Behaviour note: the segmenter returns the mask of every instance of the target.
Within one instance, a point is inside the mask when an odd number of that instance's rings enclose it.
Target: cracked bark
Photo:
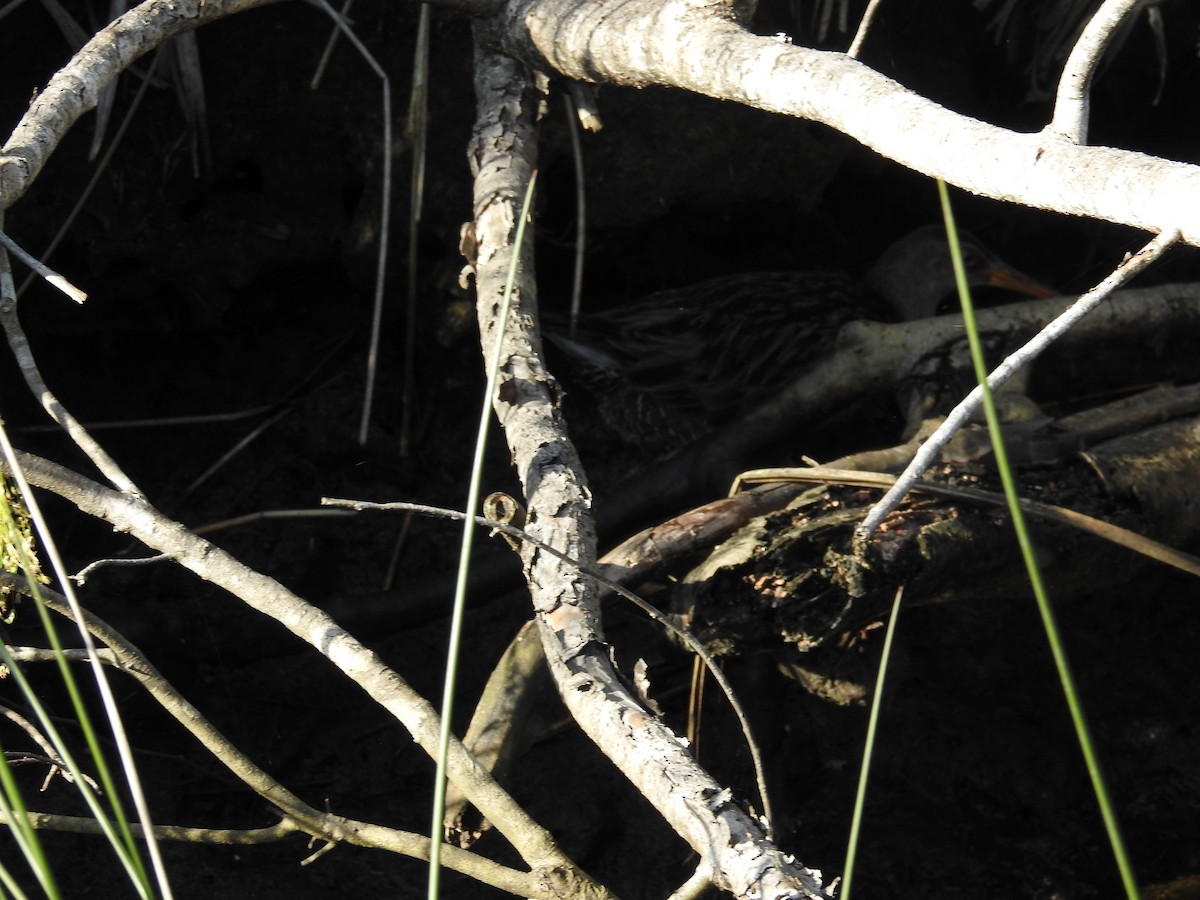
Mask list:
[[[477,25],[476,82],[478,113],[470,160],[475,178],[473,229],[478,312],[484,350],[502,340],[502,366],[495,406],[527,497],[527,530],[536,538],[592,566],[596,557],[590,495],[576,451],[568,438],[558,406],[559,389],[544,365],[536,325],[536,296],[530,247],[524,246],[506,331],[498,335],[500,304],[511,259],[513,234],[520,215],[519,203],[535,167],[537,97],[531,72],[520,63],[486,49],[489,34]],[[695,762],[679,737],[639,704],[611,664],[601,625],[594,583],[550,555],[534,549],[524,552],[526,572],[547,658],[563,699],[581,727],[712,869],[714,883],[740,897],[828,897],[818,873],[797,863],[768,841],[763,824],[732,801],[729,794]]]

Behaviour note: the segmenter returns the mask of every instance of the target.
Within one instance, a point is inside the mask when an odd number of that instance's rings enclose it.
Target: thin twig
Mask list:
[[[359,445],[366,445],[374,397],[386,277],[386,268],[389,249],[392,181],[392,102],[389,77],[384,69],[353,30],[347,20],[330,6],[327,0],[313,0],[334,22],[337,29],[345,35],[380,80],[382,88],[382,163],[380,197],[380,213],[376,271],[371,329],[367,359],[363,405],[358,436]],[[313,87],[318,79],[315,75]]]
[[[346,516],[346,512],[340,510],[326,509],[290,509],[288,510],[266,510],[235,517],[193,528],[193,532],[198,535],[208,534],[227,529],[261,521],[280,519],[323,518]]]
[[[24,250],[4,232],[0,230],[0,244],[17,257],[51,285],[78,303],[83,303],[87,298],[87,294],[73,285],[62,276]]]
[[[410,528],[414,519],[412,515],[404,516],[403,523],[393,545],[393,549],[387,565],[381,589],[386,592],[392,590],[395,584],[396,574],[403,551],[407,543]]]
[[[1046,129],[1077,144],[1086,144],[1089,123],[1090,94],[1094,76],[1105,51],[1122,25],[1145,4],[1145,0],[1105,0],[1088,22],[1069,54],[1062,73],[1056,95],[1053,119]]]
[[[273,403],[236,412],[201,415],[89,422],[81,423],[88,431],[120,430],[215,424],[238,421],[257,416],[275,409],[279,404]],[[56,432],[62,431],[59,425],[31,425],[11,428],[12,433],[29,434]]]
[[[342,8],[335,18],[335,24],[326,43],[325,47],[319,60],[310,83],[310,89],[314,91],[318,89],[337,43],[341,30],[340,22],[349,23],[349,13],[353,5],[354,0],[344,0]]]
[[[173,503],[178,504],[191,495],[212,477],[276,424],[296,410],[298,405],[298,398],[304,396],[304,390],[336,355],[344,344],[344,340],[338,342],[324,358],[307,370],[304,378],[298,383],[277,403],[265,409],[270,414],[237,441],[178,494],[173,497]],[[312,388],[310,395],[337,380],[337,374]]]
[[[575,339],[581,309],[583,273],[585,260],[587,214],[585,172],[579,132],[581,127],[573,93],[567,92],[562,95],[566,118],[566,126],[570,139],[575,179],[576,208],[575,249],[568,326],[568,338]]]
[[[170,561],[170,557],[164,554],[159,554],[151,557],[135,558],[108,558],[96,560],[86,566],[70,578],[76,586],[84,586],[88,578],[98,569],[109,566],[132,567],[156,564],[162,562]]]
[[[17,314],[17,303],[8,256],[0,249],[0,322],[27,385],[49,415],[65,430],[76,444],[116,488],[132,496],[140,496],[138,489],[117,464],[62,405],[48,387],[39,370]]]
[[[482,516],[471,516],[470,520],[475,524],[523,541],[570,565],[634,605],[679,640],[702,661],[719,685],[739,721],[755,770],[764,816],[769,823],[774,821],[765,779],[765,770],[758,745],[752,734],[748,717],[735,692],[724,673],[699,639],[687,629],[679,625],[632,591],[607,577],[595,568],[584,563],[534,537],[524,530],[511,524]],[[353,509],[359,511],[403,511],[458,521],[467,521],[467,515],[460,511],[407,502],[377,503],[366,501],[321,497],[321,505]]]
[[[363,406],[358,437],[359,445],[366,445],[373,403],[382,319],[382,314],[389,242],[392,180],[392,104],[390,81],[385,71],[345,20],[324,0],[314,0],[333,20],[340,31],[344,33],[382,83],[382,114],[383,136],[380,199],[381,208],[371,334],[368,351]]]
[[[864,12],[856,33],[846,54],[852,58],[857,58],[859,55],[881,1],[882,0],[870,0]]]
[[[31,722],[8,706],[0,705],[0,714],[10,720],[41,748],[49,764],[69,783],[74,783],[75,775],[68,764],[57,751],[51,741]],[[6,649],[10,657],[16,662],[56,662],[59,652],[67,658],[90,661],[86,650],[70,650],[58,651],[41,648],[18,647],[10,645]],[[101,662],[110,665],[114,664],[113,656],[110,651],[102,650],[97,652]],[[99,793],[100,789],[94,779],[82,772],[78,775],[85,781],[93,791]]]
[[[1020,369],[1032,361],[1108,296],[1155,261],[1179,239],[1179,231],[1161,232],[1135,255],[1127,258],[1108,276],[1095,287],[1083,295],[1027,343],[1008,357],[988,378],[989,389],[995,390],[1005,383]],[[941,451],[954,435],[973,415],[982,401],[982,388],[977,386],[956,407],[928,440],[923,444],[896,483],[871,510],[855,531],[855,541],[861,546],[917,482],[923,473],[938,461]]]
[[[269,416],[243,436],[189,484],[184,489],[175,499],[175,503],[181,502],[188,497],[269,429],[295,410],[291,407],[286,407],[277,411],[273,415]]]
[[[408,229],[408,261],[406,277],[406,298],[401,419],[399,446],[401,457],[409,456],[417,392],[416,361],[418,302],[419,237],[422,216],[428,141],[429,59],[431,8],[426,2],[420,8],[415,46],[407,134],[412,154],[410,180],[410,203]],[[365,442],[365,434],[360,437],[360,443]]]

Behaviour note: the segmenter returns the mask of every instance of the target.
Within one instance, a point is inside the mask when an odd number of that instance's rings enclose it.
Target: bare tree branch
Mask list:
[[[502,47],[537,68],[550,68],[574,79],[642,87],[654,84],[672,86],[761,109],[824,123],[913,170],[941,178],[971,193],[1027,206],[1102,219],[1152,231],[1179,229],[1184,242],[1200,247],[1200,168],[1119,149],[1080,146],[1050,130],[1022,135],[944,109],[844,54],[808,49],[775,38],[753,35],[725,17],[709,14],[686,0],[634,0],[616,5],[585,0],[519,0],[506,12]]]
[[[1161,257],[1175,243],[1174,233],[1162,232],[1138,253],[1125,259],[1117,268],[1094,288],[1076,300],[1068,310],[1049,324],[1032,340],[1008,357],[987,379],[990,390],[996,390],[1093,310],[1114,291]],[[942,450],[983,403],[983,388],[977,385],[947,416],[945,420],[921,447],[897,482],[874,507],[856,530],[856,539],[861,547],[891,511],[895,509],[921,476],[940,458]]]
[[[1018,134],[950,112],[843,54],[815,51],[743,30],[737,4],[676,0],[631,0],[617,4],[583,0],[515,0],[499,15],[496,0],[455,0],[444,5],[497,17],[478,27],[476,66],[479,115],[471,158],[476,174],[473,247],[483,344],[503,347],[505,366],[494,409],[503,424],[528,500],[530,533],[590,566],[596,553],[587,482],[560,419],[558,387],[542,362],[531,264],[513,294],[515,314],[503,335],[497,327],[496,304],[511,255],[518,205],[533,166],[536,95],[526,64],[581,80],[637,86],[661,84],[829,125],[889,158],[982,196],[1179,235],[1184,242],[1200,245],[1200,168],[1118,149],[1079,146],[1085,135],[1088,80],[1102,49],[1082,46],[1054,122],[1038,134]],[[544,646],[566,703],[581,726],[701,856],[701,870],[739,897],[828,897],[818,873],[796,864],[766,840],[766,829],[695,763],[678,737],[644,709],[611,664],[592,582],[544,551],[527,548],[524,559]],[[401,721],[429,753],[438,745],[437,713],[396,674],[325,614],[158,513],[126,483],[118,494],[37,458],[25,457],[29,477],[226,588],[318,649]],[[0,150],[0,212],[22,196],[68,130],[123,68],[165,40],[214,20],[273,0],[150,0],[106,27],[53,79]],[[451,776],[477,807],[515,843],[544,891],[517,880],[514,888],[535,896],[605,892],[557,851],[550,836],[513,803],[460,744],[453,742],[449,761]],[[697,462],[729,452],[732,429],[709,444]],[[764,406],[734,426],[744,442],[748,424],[775,414]],[[786,403],[814,386],[800,381],[777,401]],[[847,353],[838,364],[861,371],[861,354]],[[1110,35],[1114,22],[1098,17],[1092,33]],[[1110,0],[1105,9],[1128,15],[1131,4]],[[851,343],[869,332],[848,327],[841,337]],[[374,827],[352,822],[359,838]]]
[[[163,3],[147,0],[99,31],[48,84],[39,94],[0,152],[0,208],[7,208],[23,195],[67,132],[79,117],[96,106],[105,88],[131,63],[172,37],[235,13],[265,5],[277,0],[186,0],[176,3]]]
[[[1121,27],[1145,5],[1145,0],[1106,0],[1090,20],[1070,53],[1063,70],[1055,100],[1053,119],[1047,130],[1080,145],[1086,142],[1089,123],[1090,96],[1093,79],[1106,50]]]
[[[333,621],[325,612],[308,604],[273,579],[251,569],[168,518],[141,499],[115,492],[35,455],[17,453],[28,482],[61,495],[85,513],[101,518],[167,555],[206,580],[229,591],[253,608],[279,621],[287,629],[318,650],[407,728],[417,742],[430,756],[438,750],[439,730],[437,711],[381,659]],[[559,850],[552,836],[529,817],[456,739],[451,741],[448,759],[448,775],[512,843],[538,877],[548,883],[571,883],[571,890],[602,891]]]
[[[154,834],[161,839],[220,844],[244,844],[269,843],[299,832],[334,842],[343,842],[395,852],[419,859],[429,859],[429,840],[426,836],[356,821],[316,809],[307,804],[250,760],[162,676],[137,647],[126,640],[116,629],[92,613],[85,613],[85,625],[91,634],[106,645],[105,660],[138,681],[158,703],[240,780],[283,813],[285,819],[275,826],[257,829],[218,829],[155,825]],[[499,888],[521,896],[552,898],[562,896],[546,889],[535,873],[522,873],[460,849],[443,847],[443,859],[448,867]],[[59,816],[30,812],[30,821],[36,828],[101,834],[99,824],[92,819]],[[68,618],[73,617],[66,598],[47,587],[38,587],[40,598],[50,609]],[[28,583],[21,577],[0,573],[0,582],[29,594]],[[54,659],[53,651],[31,649],[13,656],[19,659]],[[78,658],[80,651],[66,651],[70,658]],[[134,825],[134,835],[141,835],[141,825]]]
[[[591,567],[595,560],[595,538],[590,512],[590,497],[576,451],[565,432],[555,381],[542,364],[540,340],[535,327],[536,303],[531,260],[526,254],[505,334],[498,334],[498,303],[514,249],[511,243],[520,211],[517,205],[534,166],[537,97],[531,72],[510,58],[480,48],[476,55],[477,118],[471,160],[475,178],[474,244],[480,325],[484,346],[503,340],[505,351],[495,409],[504,428],[528,502],[526,529],[535,537]],[[713,870],[714,883],[740,897],[827,897],[818,872],[804,868],[770,844],[762,825],[733,802],[732,797],[697,764],[677,735],[641,706],[613,668],[601,629],[594,583],[554,557],[535,548],[524,552],[526,571],[548,661],[566,705],[583,729]]]

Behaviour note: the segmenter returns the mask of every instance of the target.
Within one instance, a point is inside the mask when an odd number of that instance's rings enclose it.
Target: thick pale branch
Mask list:
[[[476,83],[479,109],[471,164],[476,171],[474,241],[480,323],[485,347],[500,339],[505,350],[498,395],[494,402],[528,498],[527,532],[591,566],[595,552],[589,497],[575,448],[566,436],[553,379],[541,364],[530,266],[522,267],[523,277],[512,293],[514,304],[505,333],[497,335],[499,301],[514,249],[511,242],[521,211],[517,203],[532,173],[537,97],[532,87],[532,74],[510,58],[482,51],[476,54]],[[797,864],[767,841],[762,825],[747,813],[699,766],[675,734],[637,702],[613,669],[601,631],[594,584],[552,555],[534,549],[526,552],[527,574],[548,660],[565,702],[582,728],[678,832],[712,868],[714,882],[740,897],[825,897],[818,874]]]
[[[730,20],[726,7],[675,0],[633,0],[618,4],[581,0],[513,0],[503,14],[503,46],[534,66],[551,68],[576,79],[639,86],[663,84],[827,124],[899,163],[977,194],[1048,210],[1103,219],[1153,231],[1178,228],[1185,243],[1200,244],[1200,167],[1113,148],[1080,146],[1050,128],[1038,134],[1017,134],[946,110],[841,53],[817,51],[749,33]],[[0,207],[10,206],[27,189],[72,123],[95,105],[100,92],[130,62],[172,36],[223,17],[274,0],[190,0],[171,4],[148,0],[101,31],[43,91],[0,152]],[[445,5],[485,14],[495,0],[446,1]]]
[[[594,0],[513,0],[507,11],[506,49],[533,65],[553,69],[576,79],[641,87],[653,84],[672,86],[766,110],[824,123],[911,169],[942,179],[972,193],[1038,208],[1108,220],[1151,231],[1179,228],[1184,242],[1200,246],[1200,168],[1125,150],[1082,146],[1054,133],[1018,134],[944,109],[842,53],[811,50],[769,37],[756,36],[686,0],[632,0],[620,3],[599,3]]]

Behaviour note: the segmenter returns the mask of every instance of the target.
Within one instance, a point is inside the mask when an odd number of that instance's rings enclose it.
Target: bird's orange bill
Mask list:
[[[988,286],[1005,289],[1035,299],[1046,299],[1059,296],[1058,292],[1052,290],[1014,269],[1001,264],[989,270],[986,274]]]

